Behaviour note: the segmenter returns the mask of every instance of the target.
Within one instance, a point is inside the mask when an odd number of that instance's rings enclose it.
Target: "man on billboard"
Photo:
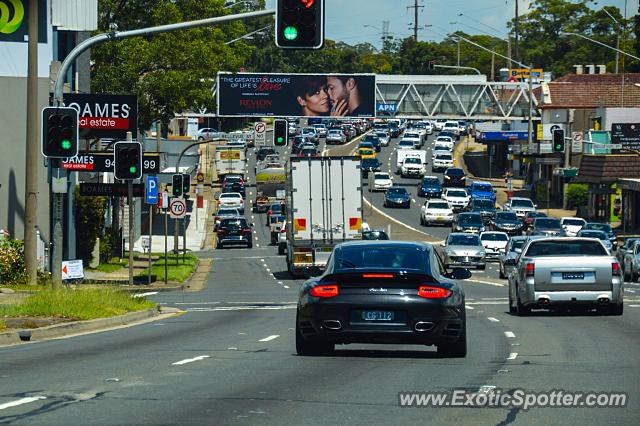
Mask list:
[[[331,100],[332,106],[332,116],[358,116],[362,114],[361,107],[363,103],[363,97],[359,89],[356,79],[352,76],[327,76],[327,91]]]

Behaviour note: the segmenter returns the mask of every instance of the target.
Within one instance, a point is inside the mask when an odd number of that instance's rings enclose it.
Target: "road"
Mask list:
[[[356,345],[338,346],[333,356],[300,357],[295,354],[294,326],[297,291],[302,281],[290,279],[285,262],[270,243],[264,216],[247,214],[255,226],[254,247],[202,252],[200,256],[214,259],[206,289],[200,292],[167,292],[150,296],[161,304],[182,309],[186,313],[164,320],[105,332],[0,349],[0,424],[149,424],[328,424],[560,424],[636,424],[640,415],[640,285],[628,283],[624,316],[609,316],[539,313],[525,318],[508,315],[506,287],[494,268],[474,275],[464,283],[467,305],[469,355],[463,359],[439,359],[433,348],[413,346]],[[521,389],[531,392],[545,392],[557,389],[580,392],[599,391],[625,392],[630,396],[625,408],[483,408],[447,407],[400,408],[399,392],[450,391],[456,389],[489,394],[491,389],[505,393]],[[372,197],[375,206],[392,217],[426,233],[425,239],[443,239],[449,229],[419,227],[417,202],[408,211],[384,209],[378,195]],[[387,165],[390,148],[385,148],[380,157]],[[332,153],[350,148],[337,147]]]

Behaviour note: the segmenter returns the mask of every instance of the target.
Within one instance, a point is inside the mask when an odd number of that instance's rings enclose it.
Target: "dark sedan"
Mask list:
[[[496,212],[495,218],[491,221],[491,226],[494,230],[504,232],[512,236],[517,235],[521,235],[523,228],[523,224],[514,212]]]
[[[434,176],[425,176],[422,180],[418,189],[418,196],[422,197],[435,198],[440,198],[442,195],[442,186],[438,178]]]
[[[528,232],[529,232],[529,235],[539,235],[549,237],[562,237],[566,236],[564,229],[562,226],[560,219],[547,217],[545,218],[536,218]]]
[[[612,228],[609,224],[590,222],[583,226],[581,230],[595,230],[602,231],[606,233],[615,251],[617,248],[617,238],[615,233]]]
[[[446,271],[431,245],[417,242],[361,241],[340,244],[335,247],[323,275],[306,281],[300,289],[296,319],[296,350],[299,355],[317,355],[331,353],[336,344],[363,343],[436,345],[440,356],[465,357],[467,352],[464,289],[455,281],[471,277],[467,269],[455,269],[451,272]]]
[[[401,187],[391,187],[385,192],[384,203],[384,207],[401,207],[410,208],[411,204],[411,196],[405,188]]]
[[[449,168],[445,170],[443,176],[444,180],[443,183],[443,187],[466,187],[466,175],[463,169],[459,168]]]
[[[361,160],[361,168],[363,176],[367,177],[369,172],[381,171],[381,165],[380,161],[376,158],[365,158]]]

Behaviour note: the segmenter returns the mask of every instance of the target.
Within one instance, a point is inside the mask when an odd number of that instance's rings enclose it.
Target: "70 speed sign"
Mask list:
[[[170,214],[171,218],[175,219],[184,218],[186,214],[186,203],[184,199],[180,198],[173,198],[169,206]]]

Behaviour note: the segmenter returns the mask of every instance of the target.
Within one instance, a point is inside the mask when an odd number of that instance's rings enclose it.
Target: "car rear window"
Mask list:
[[[447,245],[476,246],[480,245],[480,240],[477,235],[457,234],[450,234],[449,239],[448,237]]]
[[[428,210],[429,209],[448,209],[450,208],[448,204],[445,202],[432,202],[427,205]]]
[[[508,241],[509,239],[508,235],[496,233],[492,233],[490,234],[485,234],[481,235],[481,239],[484,241]]]
[[[230,219],[223,219],[220,224],[221,227],[226,228],[247,228],[248,226],[246,220],[247,219],[239,218],[234,218]]]
[[[344,247],[337,253],[335,261],[335,269],[340,270],[346,270],[364,268],[370,268],[428,270],[428,257],[425,251],[416,247],[390,246],[360,246]]]
[[[535,227],[538,228],[545,228],[554,229],[561,228],[561,223],[559,219],[549,218],[537,218],[535,221]]]
[[[403,195],[407,194],[407,192],[405,188],[390,188],[386,191],[391,195]]]
[[[582,226],[586,223],[580,219],[565,219],[562,221],[563,225],[574,226]]]
[[[605,248],[599,242],[591,241],[564,240],[546,240],[532,242],[527,249],[526,256],[539,257],[564,256],[607,256],[608,254]]]
[[[533,202],[529,200],[520,200],[512,199],[511,202],[511,206],[514,207],[518,207],[533,208],[534,206]]]
[[[580,231],[578,234],[579,237],[591,238],[595,238],[603,240],[608,240],[608,238],[607,234],[602,231],[594,230],[587,230],[583,231]]]
[[[464,174],[464,170],[455,168],[457,169],[450,168],[452,169],[448,169],[445,173],[450,176],[463,176]]]
[[[496,215],[496,219],[499,220],[504,220],[517,221],[518,219],[517,215],[515,213],[509,212],[498,212]]]

